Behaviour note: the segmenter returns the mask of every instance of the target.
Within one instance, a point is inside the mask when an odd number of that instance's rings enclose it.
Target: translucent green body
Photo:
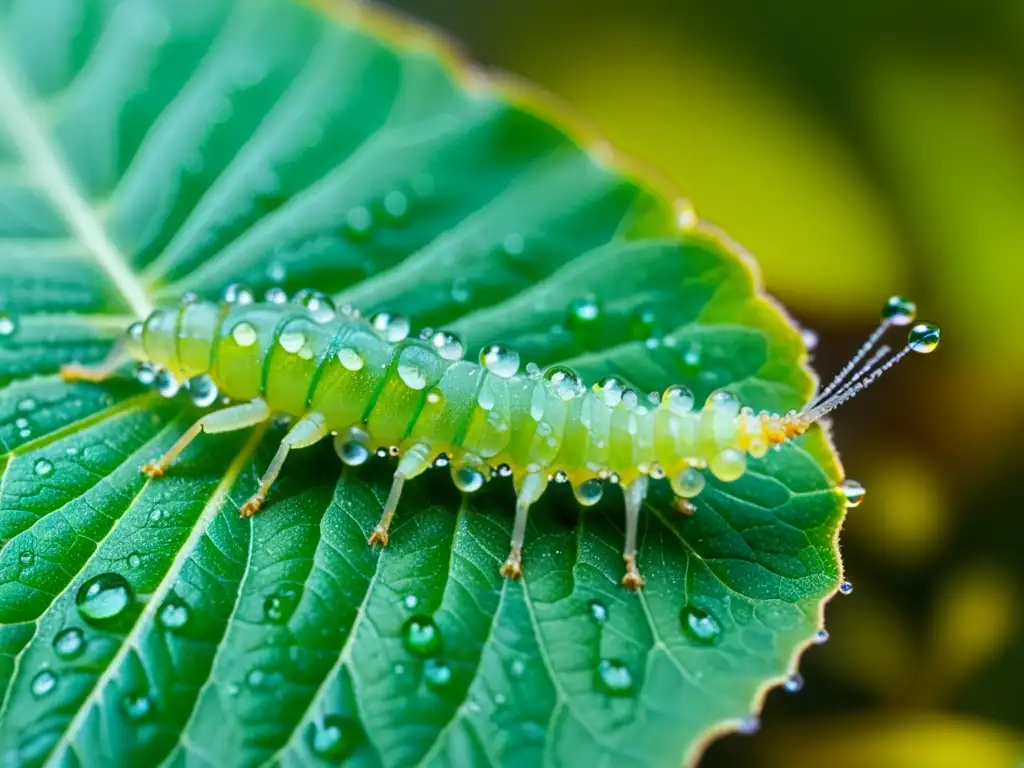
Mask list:
[[[552,369],[546,375],[518,373],[505,378],[474,362],[445,359],[431,343],[417,339],[390,342],[364,320],[345,313],[319,323],[301,304],[216,304],[198,301],[156,312],[146,320],[133,354],[167,370],[180,381],[208,374],[222,395],[235,402],[263,398],[272,411],[299,417],[313,412],[322,415],[332,434],[360,434],[370,450],[384,448],[399,456],[415,445],[424,447],[428,462],[445,453],[455,466],[483,470],[507,465],[518,481],[527,475],[556,476],[578,485],[594,478],[613,478],[627,485],[641,475],[669,475],[679,495],[695,496],[693,482],[675,481],[693,467],[707,467],[722,480],[734,480],[744,472],[746,452],[763,453],[770,442],[768,419],[743,411],[731,396],[712,399],[702,411],[690,410],[690,403],[670,398],[658,403],[629,392],[587,391],[569,369]]]

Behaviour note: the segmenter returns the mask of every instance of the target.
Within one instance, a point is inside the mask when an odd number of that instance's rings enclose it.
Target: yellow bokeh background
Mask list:
[[[912,295],[926,318],[943,326],[943,347],[929,359],[912,358],[886,381],[836,414],[833,431],[848,473],[869,488],[866,502],[850,514],[841,540],[847,572],[856,590],[827,607],[830,642],[809,652],[801,667],[807,684],[799,695],[776,692],[769,697],[761,731],[754,737],[731,737],[711,746],[703,765],[887,768],[1022,768],[1024,759],[1024,485],[1018,478],[1024,407],[1024,6],[1020,0],[859,0],[855,3],[746,0],[590,0],[394,0],[393,4],[443,30],[479,61],[539,83],[573,106],[615,145],[677,183],[703,217],[720,225],[756,254],[766,285],[800,322],[820,333],[814,365],[824,376],[835,371],[875,324],[882,301],[893,292]]]

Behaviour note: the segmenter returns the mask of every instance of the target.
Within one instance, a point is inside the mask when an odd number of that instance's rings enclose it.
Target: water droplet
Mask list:
[[[254,303],[255,298],[252,289],[245,285],[237,283],[229,285],[225,290],[222,297],[224,302],[229,304],[250,305]]]
[[[403,641],[407,650],[414,655],[425,657],[432,656],[440,650],[442,641],[441,633],[433,619],[427,616],[417,615],[408,619],[403,626]]]
[[[241,347],[249,347],[256,343],[257,339],[257,333],[255,327],[250,323],[246,321],[242,321],[235,325],[231,332],[231,335],[236,344]]]
[[[132,552],[128,557],[126,561],[128,567],[133,569],[138,568],[141,564],[141,558],[139,554]]]
[[[854,588],[852,583],[848,581],[844,581],[840,584],[839,589],[840,593],[844,595],[848,595],[852,593]]]
[[[38,459],[34,465],[34,471],[37,476],[44,477],[49,475],[54,471],[54,465],[49,460],[43,459]]]
[[[408,197],[402,192],[395,190],[386,194],[383,200],[383,210],[388,217],[392,224],[397,224],[402,222],[408,212],[409,206]]]
[[[790,693],[796,693],[802,690],[804,686],[804,679],[799,673],[795,673],[788,677],[783,686],[785,690]]]
[[[927,323],[923,323],[914,326],[910,332],[908,338],[908,345],[912,351],[923,354],[927,354],[932,352],[939,346],[940,336],[940,330],[937,326]]]
[[[275,286],[267,290],[265,294],[265,301],[268,303],[278,305],[283,305],[289,303],[289,297],[287,293],[283,288]]]
[[[824,629],[819,629],[815,634],[813,640],[814,644],[820,645],[825,643],[829,640],[829,635],[828,631]]]
[[[639,340],[655,339],[661,335],[660,328],[656,313],[651,308],[640,308],[632,312],[629,321],[629,330],[631,338]]]
[[[917,308],[914,302],[904,297],[898,296],[893,296],[888,299],[881,312],[882,319],[892,325],[899,326],[909,325],[915,319]]]
[[[157,371],[155,367],[148,363],[140,363],[137,367],[135,373],[136,380],[141,384],[148,387],[153,385],[156,379]]]
[[[437,689],[443,689],[452,681],[452,672],[450,667],[445,663],[439,660],[429,659],[424,664],[423,672],[425,680],[430,687]]]
[[[249,688],[253,690],[260,690],[267,682],[267,673],[259,668],[254,668],[248,672],[246,679],[246,683]]]
[[[813,330],[805,328],[801,330],[801,338],[807,351],[812,351],[817,348],[819,341],[818,334]]]
[[[409,610],[412,610],[416,608],[419,602],[417,595],[408,595],[403,598],[402,602],[405,608]]]
[[[700,366],[702,358],[702,346],[698,343],[694,342],[689,344],[683,352],[681,356],[682,363],[689,368],[696,368]]]
[[[842,482],[839,487],[845,498],[847,508],[854,508],[859,506],[863,501],[866,495],[866,489],[858,482],[851,479],[847,479]]]
[[[636,410],[639,403],[639,396],[637,392],[630,388],[626,388],[622,394],[621,403],[624,408],[630,411]]]
[[[514,679],[520,679],[525,674],[526,668],[526,664],[524,660],[519,657],[512,659],[509,665],[509,675]]]
[[[451,471],[453,482],[458,489],[465,493],[472,493],[481,489],[485,483],[486,479],[481,471],[472,465],[466,464],[462,464],[457,466],[453,466]]]
[[[16,419],[15,424],[16,428],[23,430],[29,428],[29,421],[23,417]]]
[[[709,612],[696,606],[686,606],[681,613],[681,621],[684,632],[691,640],[702,645],[713,645],[718,643],[721,639],[723,632],[720,622]]]
[[[702,472],[694,467],[687,467],[671,479],[670,482],[673,492],[676,496],[687,499],[695,497],[701,493],[706,484],[706,480]]]
[[[468,280],[461,278],[457,278],[452,284],[450,292],[453,300],[457,303],[462,304],[468,302],[471,296],[471,284]]]
[[[528,362],[525,367],[525,372],[528,379],[539,379],[543,373],[540,368],[535,362]]]
[[[708,464],[710,470],[715,477],[723,482],[733,482],[741,477],[746,472],[746,456],[742,451],[732,448],[727,448],[713,457]]]
[[[0,340],[7,340],[14,336],[18,328],[18,323],[17,316],[9,312],[4,311],[0,311]]]
[[[37,698],[41,698],[52,692],[55,688],[58,682],[57,676],[51,671],[47,669],[42,669],[33,679],[30,686],[32,694]]]
[[[595,297],[588,297],[575,298],[569,305],[568,324],[571,329],[577,332],[593,330],[601,318],[601,308]]]
[[[207,373],[188,380],[186,387],[190,398],[195,405],[200,408],[207,408],[213,406],[219,397],[220,393],[212,378]]]
[[[503,477],[509,477],[513,474],[512,469],[510,465],[506,463],[501,463],[496,469],[498,476]]]
[[[592,506],[598,503],[603,496],[604,484],[599,478],[593,478],[573,485],[574,496],[579,504],[586,507]]]
[[[369,437],[367,433],[357,428],[350,428],[343,438],[335,442],[337,453],[342,462],[348,466],[358,466],[363,464],[372,456],[368,445]]]
[[[183,628],[188,622],[190,618],[190,611],[187,605],[178,596],[170,595],[159,609],[158,617],[159,623],[165,628],[171,630],[177,630]]]
[[[756,716],[751,715],[739,721],[737,725],[737,732],[742,735],[751,735],[758,732],[761,727],[761,720]]]
[[[500,378],[508,379],[512,377],[518,372],[520,364],[520,356],[517,352],[501,344],[491,344],[482,348],[479,355],[480,363],[491,373]]]
[[[514,232],[507,235],[503,241],[502,246],[507,254],[515,256],[523,253],[525,246],[525,239],[520,233]]]
[[[613,659],[602,659],[598,665],[598,676],[602,686],[606,692],[612,695],[627,695],[632,692],[633,684],[632,674],[623,662]]]
[[[160,521],[164,516],[164,512],[158,508],[153,510],[150,514],[149,518],[151,522],[156,523]]]
[[[107,572],[90,578],[81,585],[76,596],[76,602],[79,613],[90,623],[100,623],[117,618],[130,606],[134,598],[133,591],[127,580],[118,573]]]
[[[568,481],[568,476],[566,472],[562,470],[558,470],[551,475],[550,479],[557,483],[561,484]]]
[[[603,625],[608,620],[608,610],[605,604],[597,599],[588,601],[587,605],[593,618],[599,625]]]
[[[326,323],[336,319],[337,312],[334,302],[324,293],[314,290],[305,289],[296,294],[293,302],[305,308],[316,323]]]
[[[582,380],[576,372],[566,366],[554,366],[546,371],[544,375],[552,391],[563,400],[568,401],[582,394],[585,390]]]
[[[420,365],[413,347],[402,350],[400,354],[397,368],[399,376],[404,383],[410,388],[417,391],[425,388],[427,383],[427,374]]]
[[[151,713],[153,707],[153,703],[149,696],[142,694],[126,694],[122,699],[122,707],[130,719],[139,720],[144,718]]]
[[[72,627],[63,630],[56,635],[53,642],[54,653],[62,660],[69,661],[78,657],[84,652],[86,645],[84,634],[80,628]]]
[[[308,733],[307,738],[311,751],[320,759],[333,764],[339,764],[352,750],[356,743],[355,735],[358,731],[354,722],[348,718],[338,715],[326,715],[321,722],[311,724]]]
[[[343,347],[337,352],[337,357],[342,366],[351,371],[357,371],[363,368],[364,362],[362,358],[356,350],[348,347]]]
[[[301,331],[287,331],[280,334],[278,341],[282,348],[290,354],[295,354],[304,359],[311,359],[313,350],[309,347],[307,335]]]
[[[371,211],[366,206],[358,206],[349,210],[344,223],[344,232],[352,241],[361,242],[369,238],[372,233],[373,225],[373,219]]]
[[[156,374],[155,385],[158,393],[165,398],[169,399],[175,397],[180,390],[181,386],[177,379],[168,370],[161,370]]]
[[[464,351],[464,346],[460,337],[453,333],[440,331],[430,336],[430,343],[442,358],[451,361],[458,361],[463,357]]]
[[[410,323],[408,319],[402,316],[384,312],[380,312],[371,316],[369,320],[370,324],[380,337],[394,344],[408,338],[410,331]]]
[[[692,411],[694,403],[694,395],[687,387],[679,385],[673,385],[666,389],[663,396],[663,403],[667,405],[673,414],[683,415]]]
[[[36,407],[37,403],[33,398],[26,398],[17,403],[17,411],[25,413],[33,411]]]
[[[35,553],[31,550],[25,550],[19,553],[19,561],[22,565],[26,566],[30,566],[34,563],[35,557]]]
[[[277,282],[283,282],[287,274],[286,266],[282,263],[278,261],[274,261],[267,266],[266,273],[267,277],[272,281]]]
[[[610,408],[614,408],[618,406],[626,389],[625,384],[618,378],[613,376],[609,376],[602,379],[598,384],[594,386],[594,391],[598,393],[603,404]]]
[[[298,604],[300,596],[297,590],[289,587],[285,587],[268,596],[264,602],[263,608],[266,619],[270,622],[276,624],[284,624],[293,614]]]

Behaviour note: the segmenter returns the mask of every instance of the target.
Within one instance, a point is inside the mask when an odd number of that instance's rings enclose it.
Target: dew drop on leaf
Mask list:
[[[126,562],[129,568],[138,568],[141,564],[141,558],[139,554],[133,552],[127,557]]]
[[[51,670],[45,669],[38,673],[32,680],[30,686],[32,694],[37,698],[41,698],[52,692],[55,688],[58,682],[57,676]]]
[[[19,562],[24,566],[30,566],[34,563],[35,559],[35,555],[34,551],[30,550],[22,550],[19,555]]]
[[[320,759],[333,764],[339,764],[352,751],[358,740],[358,727],[351,719],[338,715],[326,715],[321,722],[311,724],[307,736],[310,749]]]
[[[399,191],[395,190],[386,194],[383,199],[382,204],[383,209],[389,221],[393,225],[397,225],[403,223],[409,210],[409,201],[407,196]]]
[[[266,597],[263,607],[264,615],[269,622],[276,624],[284,624],[293,614],[299,602],[299,592],[291,587],[285,587]]]
[[[603,625],[608,620],[608,610],[605,604],[597,600],[590,600],[587,604],[592,617],[599,625]]]
[[[404,597],[402,601],[403,604],[406,609],[411,610],[415,609],[418,605],[419,601],[417,596],[411,594]]]
[[[829,635],[828,631],[824,629],[819,629],[815,634],[813,638],[813,642],[818,645],[826,643],[829,639]]]
[[[424,678],[430,687],[436,689],[443,689],[447,687],[452,679],[452,673],[451,669],[445,662],[434,659],[429,659],[425,662],[423,670]]]
[[[681,623],[685,634],[696,643],[703,645],[714,645],[721,640],[723,630],[719,621],[710,612],[695,606],[686,606],[681,613]]]
[[[842,482],[839,487],[845,498],[846,508],[853,508],[858,507],[863,501],[866,495],[866,489],[858,482],[851,479],[847,479]]]
[[[440,631],[433,619],[427,616],[419,615],[409,618],[405,623],[402,631],[404,645],[411,654],[424,657],[433,655],[440,650],[442,639]]]
[[[570,304],[568,316],[568,326],[575,332],[586,332],[594,329],[600,320],[601,314],[600,305],[593,296],[575,298]]]
[[[123,614],[134,600],[134,593],[127,580],[118,573],[103,573],[89,579],[81,585],[76,596],[76,604],[79,612],[86,621],[98,624],[114,619]]]
[[[149,715],[153,708],[152,700],[148,695],[142,694],[126,694],[122,699],[121,704],[124,711],[132,720],[140,720]]]
[[[190,618],[190,611],[187,605],[179,598],[171,595],[164,603],[159,610],[158,617],[159,623],[165,628],[171,630],[178,630],[184,627],[188,622]]]
[[[517,657],[512,660],[509,665],[509,675],[514,679],[520,679],[525,674],[526,668],[526,664],[524,660]]]
[[[799,673],[795,673],[788,677],[783,686],[785,691],[791,693],[798,693],[804,686],[804,679]]]
[[[84,652],[86,645],[84,634],[80,628],[74,627],[70,627],[59,632],[55,637],[53,643],[54,653],[61,659],[67,661],[72,660],[78,657]]]
[[[627,666],[621,661],[614,659],[602,659],[598,665],[598,677],[604,691],[612,695],[622,696],[632,693],[633,687],[633,677]]]
[[[43,459],[36,460],[34,467],[34,471],[37,476],[44,477],[48,476],[54,471],[54,465],[49,460]]]
[[[4,341],[13,337],[18,328],[18,323],[17,316],[9,312],[4,311],[0,311],[0,341]]]

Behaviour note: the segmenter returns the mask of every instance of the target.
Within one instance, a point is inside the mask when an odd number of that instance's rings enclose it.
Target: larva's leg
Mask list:
[[[644,587],[645,581],[640,574],[636,564],[636,543],[639,517],[643,501],[647,492],[648,480],[646,476],[640,476],[627,487],[625,494],[625,507],[626,529],[623,556],[626,566],[626,571],[621,584],[632,591]]]
[[[538,473],[533,473],[526,476],[517,494],[516,506],[510,550],[508,557],[500,570],[501,575],[507,578],[516,579],[522,577],[522,548],[524,541],[526,524],[530,506],[541,496],[548,482]]]
[[[428,468],[430,451],[429,447],[423,444],[416,444],[407,450],[400,461],[393,477],[393,482],[384,506],[380,520],[369,537],[368,542],[371,546],[378,544],[386,547],[388,543],[390,525],[397,507],[405,481],[419,475]]]
[[[104,360],[94,365],[85,365],[78,363],[70,363],[60,367],[59,376],[66,382],[75,382],[80,381],[94,383],[100,383],[114,377],[120,368],[130,361],[131,357],[127,352],[122,338],[112,348]]]
[[[324,416],[314,412],[306,415],[297,421],[283,439],[269,466],[262,477],[257,492],[240,507],[240,516],[246,518],[255,515],[263,506],[271,487],[278,477],[290,451],[311,446],[326,436],[328,432]]]
[[[272,416],[268,406],[261,398],[249,402],[233,406],[205,415],[193,424],[166,453],[154,461],[146,463],[141,469],[142,473],[152,478],[159,478],[190,443],[203,432],[211,434],[235,431],[251,427],[267,421]]]

